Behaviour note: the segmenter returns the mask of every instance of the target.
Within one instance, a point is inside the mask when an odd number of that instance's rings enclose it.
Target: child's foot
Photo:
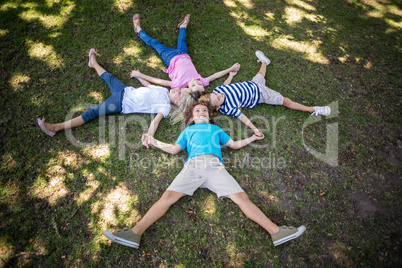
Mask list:
[[[274,234],[271,234],[274,246],[277,246],[281,244],[285,243],[298,237],[303,234],[306,229],[303,225],[297,228],[290,226],[281,226],[278,232]]]
[[[187,14],[183,21],[182,22],[178,24],[178,28],[186,28],[189,22],[190,18],[190,14]]]
[[[255,54],[256,55],[258,59],[257,62],[265,62],[267,66],[268,65],[270,64],[270,60],[265,56],[263,52],[259,51],[256,51]]]
[[[102,234],[112,241],[122,245],[134,248],[138,248],[140,244],[140,242],[141,236],[133,233],[130,228],[124,228],[124,229],[113,232],[106,230]]]
[[[140,16],[139,14],[135,14],[132,19],[133,21],[133,25],[135,33],[137,33],[138,35],[139,31],[141,31],[140,22]]]
[[[94,60],[96,60],[95,54],[96,55],[98,55],[97,51],[95,49],[91,48],[89,52],[89,59],[88,66],[92,68],[93,68],[93,66],[91,62]],[[91,56],[94,55],[94,57]]]
[[[45,122],[44,118],[40,119],[37,119],[37,122],[41,130],[45,133],[51,137],[52,137],[57,133],[52,131],[51,131],[45,128],[44,123]]]
[[[331,111],[330,107],[326,106],[325,107],[321,106],[315,106],[317,107],[313,107],[315,111],[310,115],[317,115],[315,116],[321,115],[326,116],[330,115]]]

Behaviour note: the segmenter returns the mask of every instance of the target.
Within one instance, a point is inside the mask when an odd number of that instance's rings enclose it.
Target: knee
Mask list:
[[[165,191],[161,197],[159,201],[170,204],[172,204],[178,201],[182,196],[182,194],[176,192],[170,191]]]
[[[283,105],[285,106],[289,106],[291,102],[291,100],[289,98],[285,97],[284,96]]]
[[[232,201],[239,205],[243,203],[248,202],[250,201],[248,195],[244,192],[243,192],[233,195],[231,199],[234,200]]]

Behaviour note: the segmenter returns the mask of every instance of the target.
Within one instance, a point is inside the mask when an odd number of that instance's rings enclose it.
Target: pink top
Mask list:
[[[207,78],[203,78],[197,71],[189,55],[187,54],[181,54],[172,58],[169,68],[164,70],[164,72],[169,74],[169,78],[171,79],[171,88],[183,88],[187,87],[189,81],[195,78],[201,81],[204,87],[209,85],[209,81]]]

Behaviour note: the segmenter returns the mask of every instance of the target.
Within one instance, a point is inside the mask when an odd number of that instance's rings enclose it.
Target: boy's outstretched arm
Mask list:
[[[143,134],[143,136],[142,140],[143,140],[147,141],[148,145],[152,145],[160,149],[165,152],[172,154],[176,154],[182,151],[182,147],[178,144],[168,144],[155,139],[155,138],[148,134]]]
[[[241,122],[247,126],[248,127],[252,129],[257,136],[263,135],[263,133],[259,131],[259,129],[253,125],[251,121],[243,114],[241,114],[239,118]]]
[[[154,84],[162,85],[163,86],[170,87],[171,85],[171,81],[157,78],[150,76],[146,75],[142,73],[138,70],[133,70],[130,74],[130,78],[133,78],[142,79]],[[141,80],[140,81],[141,83]]]
[[[216,73],[206,78],[210,81],[208,82],[211,82],[231,72],[236,72],[240,69],[240,65],[238,62],[231,67],[227,69]]]
[[[237,73],[237,71],[231,71],[228,76],[228,78],[222,83],[226,85],[230,84],[233,78]]]
[[[224,145],[232,149],[239,149],[251,143],[256,140],[261,140],[265,137],[263,133],[261,133],[261,136],[257,136],[256,134],[252,134],[254,135],[248,138],[237,141],[231,139]]]
[[[154,136],[155,133],[157,129],[159,124],[163,117],[163,115],[160,111],[155,117],[151,123],[148,129],[147,135],[148,134]],[[145,136],[143,135],[141,140],[143,145],[148,148],[149,146],[148,142]]]

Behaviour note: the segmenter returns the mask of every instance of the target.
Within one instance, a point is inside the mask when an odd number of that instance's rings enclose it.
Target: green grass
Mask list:
[[[216,1],[86,1],[2,1],[0,5],[0,83],[1,88],[0,141],[0,266],[91,267],[342,267],[397,267],[401,265],[400,250],[401,239],[400,220],[402,140],[401,131],[401,4],[397,1],[318,0],[314,1]],[[197,190],[193,197],[184,197],[144,233],[140,249],[134,250],[110,243],[101,233],[106,228],[113,230],[135,225],[165,190],[181,169],[188,154],[168,155],[159,150],[141,147],[140,137],[153,118],[149,115],[113,115],[72,130],[73,141],[64,131],[51,138],[44,135],[36,125],[36,118],[46,118],[47,122],[62,122],[78,105],[97,104],[111,95],[108,88],[87,65],[89,48],[95,47],[100,53],[99,62],[109,66],[109,71],[128,85],[139,86],[139,81],[129,79],[130,70],[136,69],[153,76],[167,79],[162,60],[134,34],[131,21],[133,13],[141,13],[141,27],[152,37],[171,47],[175,46],[178,33],[176,26],[188,12],[192,14],[187,36],[189,52],[200,75],[207,76],[239,62],[242,68],[232,82],[249,81],[259,69],[254,52],[261,49],[271,60],[266,77],[268,86],[293,100],[309,106],[331,104],[338,107],[339,114],[305,126],[310,115],[278,106],[259,105],[242,111],[267,135],[265,139],[238,151],[222,149],[226,167],[256,204],[278,225],[307,225],[307,232],[299,239],[279,247],[274,247],[267,232],[250,220],[228,199],[217,199],[214,194],[204,189]],[[327,129],[330,124],[338,127],[337,166],[331,166],[309,153],[306,146],[319,153],[326,153]],[[252,134],[236,119],[216,114],[218,124],[236,140]],[[163,141],[173,143],[183,128],[163,120],[155,137]],[[211,83],[207,92],[223,82],[223,78]],[[85,109],[76,109],[77,115]]]

